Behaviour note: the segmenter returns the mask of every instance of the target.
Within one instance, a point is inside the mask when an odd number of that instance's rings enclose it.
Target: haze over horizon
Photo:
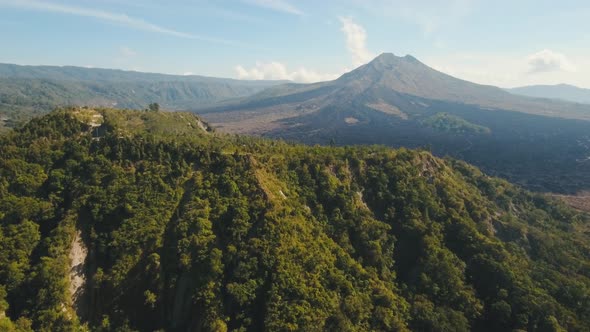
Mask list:
[[[245,79],[275,79],[308,82],[330,80],[369,61],[382,52],[390,52],[399,55],[411,54],[433,68],[465,80],[504,87],[564,83],[590,88],[590,51],[578,45],[587,45],[590,40],[590,24],[585,20],[590,10],[582,1],[567,1],[557,4],[521,1],[517,5],[504,0],[492,3],[473,0],[433,1],[365,1],[351,0],[316,3],[311,1],[263,0],[221,1],[215,3],[180,1],[165,4],[148,0],[128,1],[0,0],[0,27],[9,32],[0,36],[0,43],[12,46],[2,51],[0,62],[27,65],[68,65],[178,74],[188,74]]]

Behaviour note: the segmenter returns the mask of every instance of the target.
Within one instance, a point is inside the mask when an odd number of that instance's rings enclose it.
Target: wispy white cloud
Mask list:
[[[249,68],[239,65],[234,68],[238,78],[243,79],[260,80],[264,79],[279,80],[289,80],[299,82],[307,83],[332,80],[337,78],[350,69],[344,68],[336,73],[323,73],[303,67],[291,71],[284,63],[277,61],[269,62],[257,62],[255,66]],[[344,35],[347,47],[352,59],[353,66],[356,67],[364,64],[372,60],[374,56],[367,48],[366,44],[367,34],[364,28],[349,17],[340,17],[341,29]]]
[[[239,21],[244,22],[258,24],[267,22],[266,20],[260,17],[251,16],[236,11],[224,9],[216,7],[208,7],[204,8],[200,15],[207,17],[215,16],[225,20]],[[199,3],[199,8],[202,8],[202,4]]]
[[[571,72],[575,71],[575,67],[565,55],[560,53],[546,49],[529,56],[527,60],[529,67],[529,73],[541,73],[559,71],[566,71]]]
[[[125,14],[106,11],[98,9],[74,6],[48,2],[44,2],[33,0],[0,0],[0,7],[10,7],[31,10],[64,14],[92,18],[107,22],[122,25],[134,29],[158,33],[182,38],[198,40],[214,43],[223,44],[234,45],[239,44],[238,42],[187,33],[164,27],[147,21],[140,18],[132,17]]]
[[[433,56],[427,56],[422,59],[429,66],[453,76],[477,83],[493,85],[503,87],[514,87],[527,85],[568,83],[584,87],[590,87],[590,55],[587,50],[576,51],[570,50],[567,57],[557,57],[557,65],[553,57],[545,53],[539,52],[529,55],[518,53],[501,52],[471,53],[457,53]],[[540,68],[537,62],[537,70],[535,74],[531,74],[531,59],[541,63]],[[547,71],[548,67],[563,69]]]
[[[288,80],[298,82],[303,82],[307,83],[330,80],[337,78],[340,74],[323,74],[300,66],[297,70],[289,70],[285,64],[274,61],[272,62],[257,62],[255,66],[248,69],[240,65],[236,66],[235,70],[239,79],[260,80]]]
[[[304,15],[303,11],[299,9],[285,0],[241,0],[244,2],[257,6],[277,11],[295,15]]]
[[[353,21],[353,19],[348,17],[340,17],[341,27],[341,31],[345,34],[347,49],[351,53],[353,60],[353,65],[358,66],[362,65],[372,60],[374,56],[367,48],[366,43],[367,35],[365,29],[360,25]]]

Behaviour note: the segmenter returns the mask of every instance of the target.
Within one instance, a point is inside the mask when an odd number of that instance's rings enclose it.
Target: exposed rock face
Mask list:
[[[85,267],[86,259],[88,254],[88,250],[83,241],[80,230],[77,232],[72,243],[69,257],[70,259],[70,284],[69,288],[72,304],[79,317],[84,317],[87,310],[85,299],[85,288],[86,284]]]

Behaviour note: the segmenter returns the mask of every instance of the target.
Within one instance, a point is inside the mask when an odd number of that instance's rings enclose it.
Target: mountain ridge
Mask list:
[[[123,76],[128,76],[130,80],[135,80],[139,77],[145,80],[163,79],[167,78],[171,80],[180,80],[184,79],[188,81],[194,80],[199,81],[211,81],[245,83],[258,83],[262,85],[271,84],[282,84],[290,82],[286,80],[247,80],[219,77],[200,75],[186,75],[151,72],[147,72],[132,70],[108,68],[88,67],[65,65],[61,66],[53,65],[23,65],[4,63],[0,63],[0,76],[20,78],[28,78],[63,79],[68,78],[74,80],[101,80],[100,77],[104,80],[110,81],[119,79]]]
[[[449,155],[469,161],[491,173],[521,184],[532,190],[572,193],[590,189],[590,174],[583,161],[589,156],[590,106],[567,102],[518,96],[509,93],[497,87],[481,85],[458,79],[430,68],[411,56],[400,57],[385,53],[372,61],[332,81],[309,84],[290,84],[272,87],[252,96],[196,111],[221,131],[279,138],[312,144],[384,144],[396,147],[429,147],[437,156]],[[563,181],[560,172],[566,170],[577,175]],[[549,161],[541,166],[533,163],[534,159]],[[489,157],[491,150],[497,159]]]
[[[573,102],[586,104],[590,104],[590,89],[578,87],[573,85],[561,83],[563,84],[549,85],[534,85],[505,89],[510,93],[532,97],[550,99],[558,99]]]
[[[0,130],[4,127],[13,127],[20,121],[26,121],[33,116],[49,112],[56,107],[74,105],[101,106],[123,108],[143,108],[152,103],[159,103],[162,107],[172,110],[177,110],[208,105],[224,100],[251,95],[273,85],[286,83],[282,81],[247,81],[200,76],[187,76],[137,72],[112,69],[88,68],[69,66],[24,66],[5,64],[0,64]]]
[[[498,87],[478,84],[453,77],[429,67],[410,55],[399,57],[391,53],[382,53],[370,62],[344,74],[335,80],[309,84],[292,84],[265,91],[263,93],[251,96],[241,101],[236,101],[224,107],[231,108],[240,108],[240,102],[248,106],[254,101],[262,102],[266,99],[298,94],[312,90],[325,88],[340,89],[349,88],[342,95],[362,92],[364,88],[382,88],[392,93],[400,93],[422,98],[455,102],[493,109],[508,110],[540,115],[590,120],[590,106],[576,104],[563,101],[551,101],[519,96],[509,93]],[[219,107],[213,107],[212,110],[219,110]]]
[[[294,145],[279,141],[209,132],[197,125],[203,120],[191,113],[82,108],[58,109],[0,137],[0,327],[20,332],[93,330],[104,331],[202,330],[407,331],[414,330],[487,331],[512,330],[549,331],[589,329],[590,265],[589,216],[569,209],[557,200],[523,190],[503,180],[489,176],[462,161],[436,158],[426,150],[392,149],[380,146],[332,147]],[[83,270],[85,295],[76,299],[87,303],[87,313],[80,313],[69,292],[70,252],[80,240],[89,251]]]

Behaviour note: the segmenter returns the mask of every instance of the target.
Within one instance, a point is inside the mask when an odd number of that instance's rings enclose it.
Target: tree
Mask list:
[[[160,105],[157,103],[150,103],[148,106],[149,111],[156,112],[158,112],[160,109]]]

